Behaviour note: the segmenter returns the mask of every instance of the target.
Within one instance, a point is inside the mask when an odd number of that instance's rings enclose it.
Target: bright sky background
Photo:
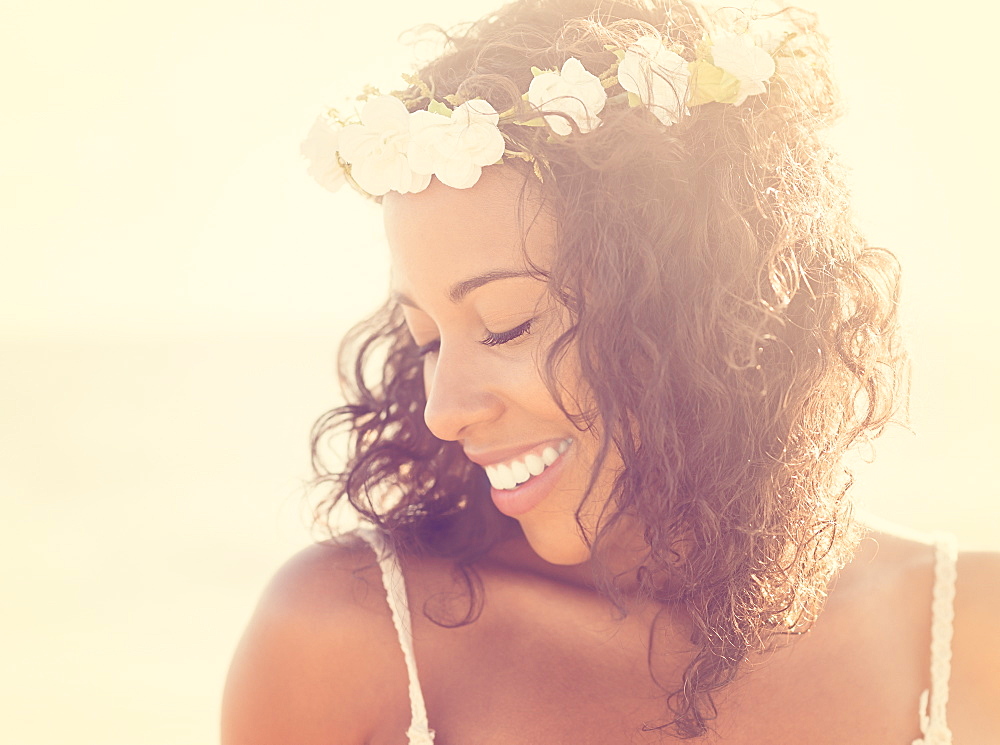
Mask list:
[[[342,330],[377,304],[387,284],[378,210],[349,192],[333,198],[305,179],[296,148],[320,105],[357,92],[367,81],[394,88],[411,57],[395,36],[418,23],[472,20],[494,5],[483,0],[370,3],[304,0],[178,0],[170,4],[4,0],[0,15],[0,356],[0,493],[3,497],[0,638],[6,640],[0,694],[4,741],[17,745],[184,745],[214,741],[219,694],[228,658],[264,581],[285,556],[309,540],[300,494],[308,471],[307,436],[313,418],[334,403],[333,350]],[[993,49],[1000,16],[993,2],[927,10],[927,3],[815,0],[834,45],[851,112],[836,137],[853,170],[859,210],[872,242],[896,249],[905,267],[904,313],[914,358],[913,435],[897,429],[879,448],[877,462],[859,470],[857,493],[878,513],[915,527],[952,529],[968,546],[1000,548],[1000,485],[997,474],[1000,354],[996,324],[998,156]]]

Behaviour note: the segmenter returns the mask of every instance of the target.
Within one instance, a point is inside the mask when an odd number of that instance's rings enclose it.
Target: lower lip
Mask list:
[[[498,510],[503,514],[510,517],[517,517],[526,513],[533,509],[546,498],[557,480],[563,466],[568,449],[558,459],[549,466],[540,474],[532,477],[527,481],[512,490],[501,490],[491,487],[491,497]]]

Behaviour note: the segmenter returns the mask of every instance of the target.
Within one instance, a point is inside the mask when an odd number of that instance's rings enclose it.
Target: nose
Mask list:
[[[424,378],[426,398],[424,413],[425,422],[432,433],[441,440],[455,441],[465,438],[475,427],[495,420],[502,412],[503,404],[494,387],[488,380],[488,371],[477,364],[477,360],[459,350],[450,350],[443,344],[436,357],[428,359],[424,367]]]

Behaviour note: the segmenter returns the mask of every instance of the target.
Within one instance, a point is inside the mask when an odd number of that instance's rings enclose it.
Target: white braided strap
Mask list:
[[[957,550],[955,538],[949,534],[941,534],[936,537],[935,577],[933,591],[931,637],[931,675],[930,688],[924,691],[920,699],[920,726],[923,737],[914,741],[912,745],[951,745],[952,739],[946,716],[951,668],[952,642],[953,632]]]
[[[397,557],[383,537],[376,529],[360,529],[356,531],[371,545],[376,554],[380,567],[387,600],[407,668],[411,719],[407,734],[409,745],[433,745],[435,733],[430,729],[423,695],[420,687],[413,648],[412,627],[404,579]]]

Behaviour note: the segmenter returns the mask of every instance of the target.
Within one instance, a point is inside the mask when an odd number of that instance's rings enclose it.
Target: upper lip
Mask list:
[[[465,453],[469,460],[483,467],[501,463],[505,463],[549,445],[554,447],[567,438],[557,437],[538,441],[531,444],[516,446],[507,448],[477,451],[465,449]]]

